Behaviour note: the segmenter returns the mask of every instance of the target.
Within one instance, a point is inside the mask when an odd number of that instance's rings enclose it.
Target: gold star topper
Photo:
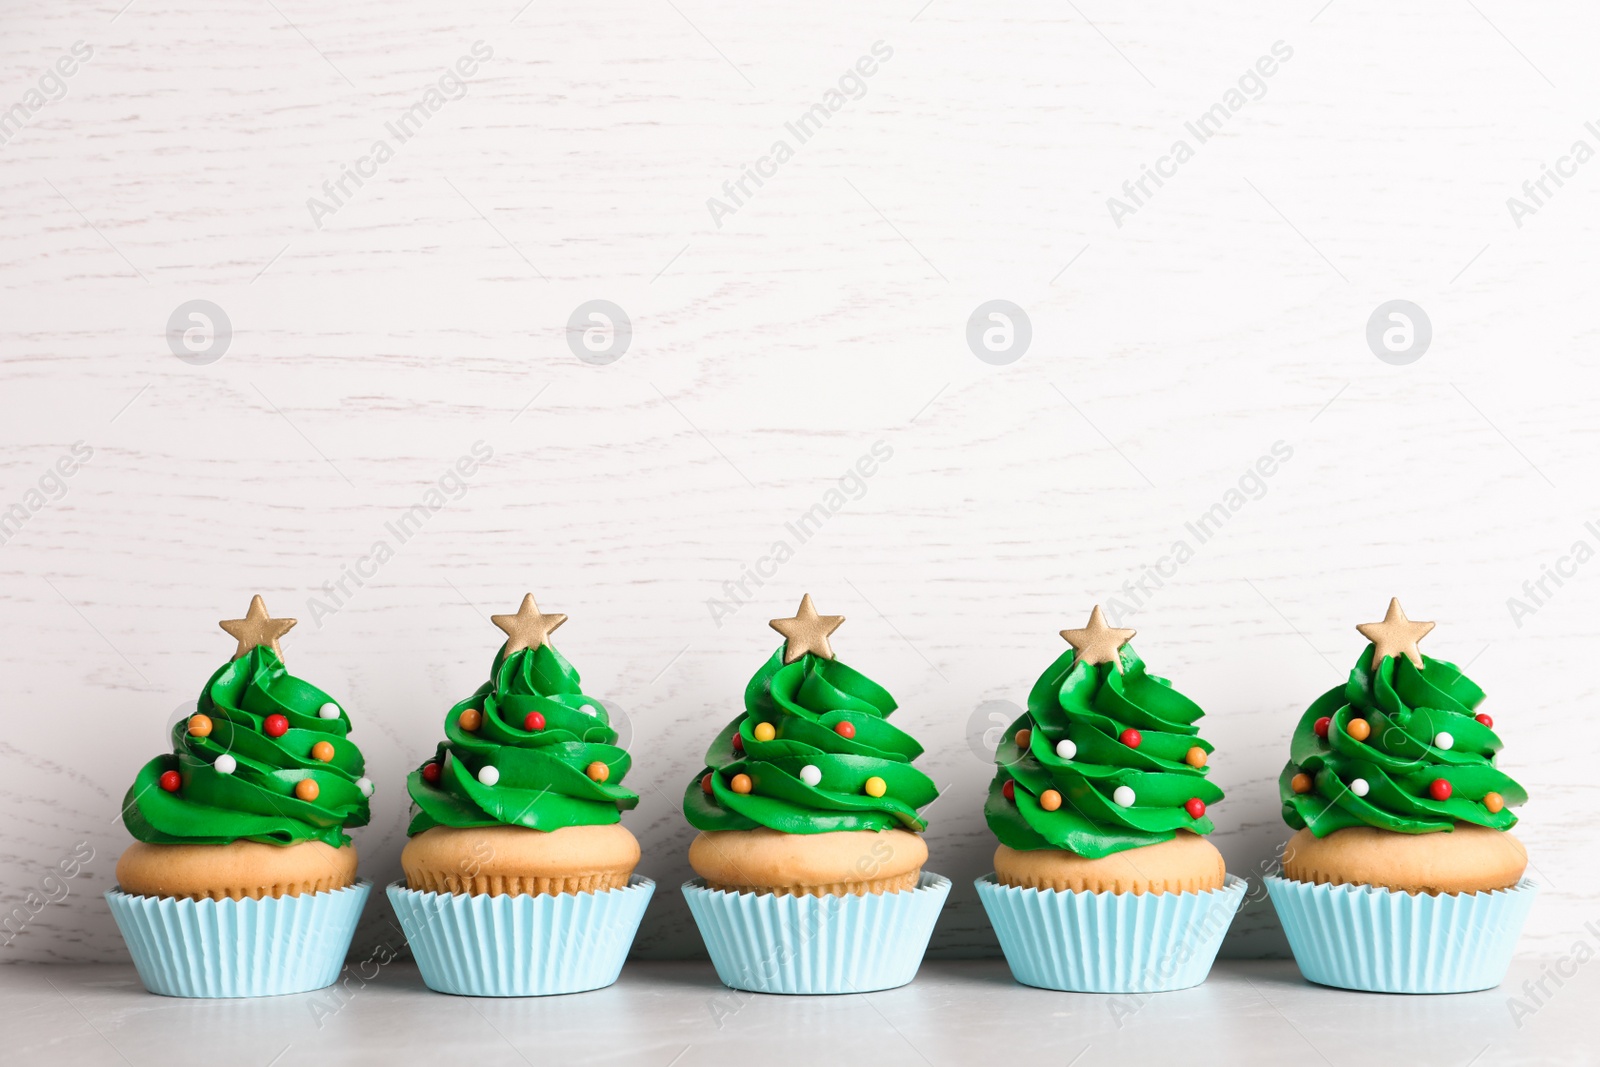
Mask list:
[[[1420,670],[1424,665],[1417,643],[1435,627],[1435,622],[1412,621],[1407,618],[1397,598],[1392,597],[1385,617],[1381,623],[1357,624],[1357,630],[1373,644],[1373,664],[1374,670],[1384,658],[1403,654]]]
[[[844,616],[824,616],[817,613],[809,594],[805,594],[795,616],[770,620],[769,625],[786,638],[783,662],[789,664],[799,659],[808,652],[829,660],[835,659],[828,637],[845,622]]]
[[[1088,665],[1103,663],[1113,663],[1120,674],[1122,667],[1119,650],[1137,634],[1134,629],[1113,628],[1106,623],[1099,605],[1095,605],[1085,628],[1061,630],[1060,634],[1076,651],[1074,663],[1082,662]]]
[[[297,620],[292,618],[273,619],[269,616],[262,597],[258,594],[253,597],[244,619],[219,621],[219,626],[238,641],[237,650],[232,658],[236,660],[244,656],[254,647],[265,646],[281,658],[282,652],[278,640],[296,625]]]
[[[567,615],[558,613],[546,614],[540,612],[532,593],[526,594],[516,614],[491,615],[491,621],[508,635],[504,650],[506,656],[521,650],[550,644],[549,636],[567,620]]]

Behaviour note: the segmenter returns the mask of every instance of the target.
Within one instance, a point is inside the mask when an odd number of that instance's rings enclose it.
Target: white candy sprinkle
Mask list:
[[[374,789],[374,785],[370,779],[366,777],[362,777],[357,780],[355,784],[359,791],[366,797],[372,796]]]
[[[1136,796],[1135,792],[1131,787],[1124,785],[1116,788],[1113,795],[1113,800],[1117,805],[1125,808],[1133,806],[1136,801]]]
[[[1063,759],[1070,760],[1076,756],[1077,747],[1074,742],[1069,739],[1063,739],[1056,744],[1055,751],[1058,756]]]
[[[1359,797],[1363,797],[1368,794],[1370,787],[1368,782],[1362,778],[1356,778],[1351,781],[1349,788],[1352,793]]]
[[[213,764],[214,769],[220,773],[225,774],[233,774],[237,767],[237,761],[232,755],[225,753],[218,756]]]
[[[1454,743],[1454,738],[1449,732],[1439,732],[1434,739],[1434,747],[1444,750],[1448,750],[1452,748]]]
[[[500,773],[496,767],[489,765],[480,769],[477,774],[477,778],[480,783],[486,786],[493,786],[497,784],[500,778]]]
[[[328,702],[319,707],[319,716],[323,719],[334,719],[339,717],[340,709],[335,703]]]
[[[806,765],[800,769],[800,778],[806,785],[814,787],[820,784],[822,778],[822,774],[819,768],[813,765]]]

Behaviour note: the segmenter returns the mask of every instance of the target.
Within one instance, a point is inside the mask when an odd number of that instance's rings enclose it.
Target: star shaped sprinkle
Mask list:
[[[1090,665],[1102,663],[1113,663],[1120,674],[1122,667],[1119,650],[1137,634],[1134,629],[1113,628],[1106,623],[1099,605],[1095,605],[1085,628],[1061,630],[1060,634],[1076,651],[1074,664],[1081,662]]]
[[[238,641],[237,649],[232,659],[244,657],[251,649],[264,645],[281,658],[282,652],[278,640],[296,625],[297,620],[292,618],[273,619],[269,616],[261,595],[254,595],[244,619],[219,621],[219,626]]]
[[[532,593],[525,596],[516,614],[491,615],[491,621],[508,635],[503,654],[509,656],[518,651],[550,644],[549,636],[567,620],[567,615],[558,613],[546,614],[540,612]]]
[[[817,613],[809,594],[805,594],[794,617],[769,620],[769,625],[786,638],[783,660],[784,664],[793,663],[808,652],[829,660],[835,659],[828,638],[846,619],[842,616],[824,616]]]
[[[1386,657],[1397,657],[1403,654],[1420,670],[1424,665],[1417,643],[1435,627],[1435,622],[1409,621],[1396,597],[1391,599],[1386,615],[1382,622],[1360,624],[1355,628],[1373,644],[1373,664],[1374,668]]]

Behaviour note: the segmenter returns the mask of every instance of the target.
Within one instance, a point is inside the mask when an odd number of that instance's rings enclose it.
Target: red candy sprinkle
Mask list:
[[[1493,720],[1491,715],[1480,713],[1475,716],[1475,721],[1488,728],[1493,728]]]
[[[1328,737],[1331,724],[1331,717],[1324,716],[1316,720],[1314,724],[1314,731],[1317,736],[1325,739]]]
[[[436,784],[439,780],[441,776],[441,768],[438,762],[431,761],[424,764],[421,770],[422,776],[425,781],[431,784]]]
[[[180,787],[181,781],[179,773],[174,770],[169,770],[164,772],[160,775],[159,782],[160,787],[166,791],[176,793]]]
[[[1432,798],[1437,801],[1444,801],[1451,797],[1453,790],[1450,782],[1440,777],[1429,784],[1428,791]]]
[[[856,729],[852,723],[848,721],[841,721],[836,724],[834,728],[835,732],[842,738],[847,740],[855,738]]]
[[[284,735],[289,727],[288,719],[281,714],[273,714],[266,717],[263,723],[263,729],[267,736],[275,738]]]
[[[731,742],[732,749],[736,753],[743,753],[744,749],[742,737],[738,732],[732,735]]]
[[[1131,727],[1123,730],[1119,736],[1120,742],[1126,746],[1132,748],[1138,748],[1142,741],[1142,737],[1139,731]]]
[[[1206,810],[1206,806],[1202,800],[1196,797],[1188,800],[1185,804],[1185,809],[1191,818],[1198,819],[1204,816]]]
[[[1013,780],[1007,780],[1002,787],[1002,794],[1005,800],[1014,803],[1015,784]]]
[[[709,795],[713,794],[712,774],[708,773],[702,777],[701,784],[702,789],[705,794]]]
[[[534,732],[544,730],[546,723],[545,717],[540,713],[536,711],[528,713],[524,720],[523,727],[525,731]]]

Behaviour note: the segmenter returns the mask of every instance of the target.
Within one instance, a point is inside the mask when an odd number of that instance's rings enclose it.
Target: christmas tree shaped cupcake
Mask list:
[[[636,806],[639,797],[621,782],[632,764],[601,702],[583,692],[578,673],[549,641],[568,616],[542,613],[530,593],[515,614],[491,616],[507,638],[493,660],[489,680],[451,708],[444,721],[445,741],[407,779],[414,810],[401,860],[407,883],[388,890],[428,986],[444,992],[491,996],[536,995],[593,989],[615,981],[653,889],[653,881],[632,876],[641,854],[637,840],[620,822],[620,813]]]
[[[1296,832],[1284,848],[1281,877],[1267,882],[1303,974],[1322,984],[1389,992],[1452,992],[1492,987],[1502,978],[1535,888],[1524,880],[1526,849],[1508,830],[1518,821],[1510,808],[1527,800],[1525,790],[1495,764],[1501,744],[1489,715],[1476,711],[1485,693],[1454,664],[1421,654],[1418,644],[1435,623],[1410,621],[1394,598],[1383,621],[1356,627],[1369,641],[1345,683],[1326,691],[1304,712],[1291,740],[1290,758],[1279,777],[1285,820]]]
[[[1222,856],[1203,836],[1214,829],[1207,812],[1224,794],[1207,776],[1212,746],[1198,735],[1202,709],[1164,679],[1150,673],[1128,643],[1136,631],[1110,627],[1096,605],[1086,627],[1060,631],[1070,647],[1043,672],[1030,691],[1027,711],[1015,721],[996,751],[997,770],[985,808],[986,821],[999,840],[994,876],[979,880],[979,890],[1016,978],[1025,984],[1057,989],[1146,992],[1190,986],[1204,980],[1245,887],[1227,876]]]
[[[117,866],[118,889],[106,894],[145,983],[153,992],[194,996],[262,995],[320,988],[336,978],[368,888],[356,883],[356,852],[345,829],[367,824],[372,783],[365,777],[363,753],[347,738],[351,723],[340,705],[321,690],[286,671],[279,642],[296,620],[271,618],[258,595],[244,618],[219,624],[238,641],[235,655],[206,682],[194,713],[173,727],[173,753],[156,756],[139,771],[123,802],[123,820],[137,842],[122,853]]]
[[[928,850],[919,833],[927,826],[918,811],[938,797],[938,789],[913,763],[923,750],[912,737],[887,720],[897,704],[880,685],[835,659],[829,639],[844,617],[819,615],[807,594],[795,616],[770,622],[786,640],[746,685],[743,711],[718,734],[708,749],[705,766],[686,786],[683,810],[697,831],[688,859],[702,880],[684,889],[721,979],[730,986],[767,992],[857,992],[903,984],[914,975],[949,887],[948,879],[922,873]]]

